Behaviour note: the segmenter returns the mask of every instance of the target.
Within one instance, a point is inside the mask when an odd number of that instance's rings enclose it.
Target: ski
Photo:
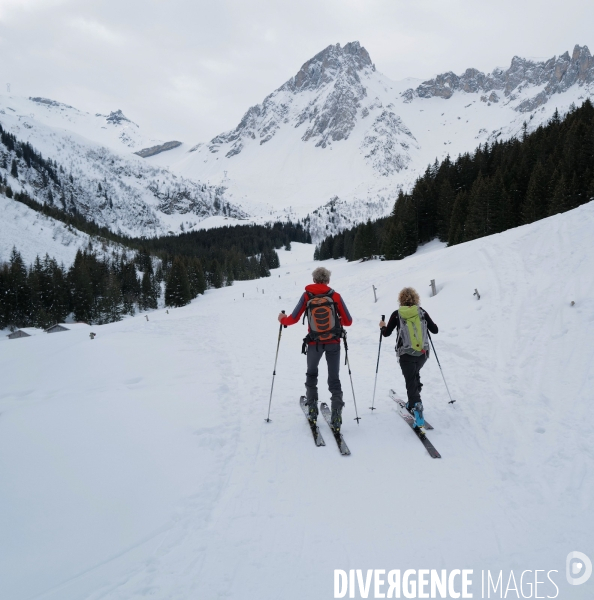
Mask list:
[[[414,427],[414,419],[406,409],[403,403],[396,400],[399,406],[398,413],[407,423],[419,439],[432,458],[441,458],[441,456],[437,450],[422,431]],[[397,395],[391,389],[390,393],[391,397]]]
[[[351,454],[349,449],[345,442],[343,437],[341,433],[337,433],[332,429],[331,422],[331,413],[330,409],[326,403],[321,403],[320,409],[323,416],[325,420],[330,427],[334,438],[337,443],[339,450],[342,455],[347,456]]]
[[[390,390],[389,394],[391,399],[394,401],[402,408],[407,412],[406,407],[406,402],[399,397],[394,390]],[[425,424],[424,426],[426,430],[432,430],[435,428],[431,425],[425,420]]]
[[[316,446],[325,446],[325,442],[316,423],[309,420],[308,413],[308,408],[305,403],[306,399],[303,395],[300,398],[300,404],[303,411],[305,415],[311,430]]]

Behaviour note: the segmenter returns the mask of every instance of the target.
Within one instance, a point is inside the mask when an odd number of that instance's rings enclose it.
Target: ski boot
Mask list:
[[[415,405],[412,414],[414,418],[414,429],[419,433],[424,436],[425,434],[425,429],[424,427],[425,423],[423,413],[423,407],[422,402],[418,401]]]
[[[317,422],[318,412],[318,401],[316,398],[315,400],[307,401],[306,404],[308,407],[308,418],[310,422],[315,424]]]
[[[332,430],[336,433],[340,433],[341,426],[342,422],[341,411],[342,413],[342,408],[334,408],[331,412],[331,426]]]
[[[334,433],[338,434],[340,431],[342,423],[342,410],[344,406],[344,402],[342,400],[342,394],[337,394],[331,398],[331,427]]]

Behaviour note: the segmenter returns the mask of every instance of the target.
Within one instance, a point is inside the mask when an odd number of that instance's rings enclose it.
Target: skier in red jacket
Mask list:
[[[292,313],[288,315],[281,313],[277,317],[281,324],[288,326],[298,323],[303,314],[307,309],[308,319],[308,335],[304,341],[304,349],[307,348],[306,397],[310,420],[316,422],[318,414],[318,366],[323,354],[325,354],[328,368],[328,387],[331,394],[332,426],[335,431],[339,431],[342,421],[343,395],[339,377],[340,361],[340,340],[342,327],[352,325],[352,318],[341,296],[329,287],[331,272],[323,267],[317,267],[312,274],[314,283],[306,286],[304,292]],[[330,320],[330,328],[320,332],[320,319],[316,319],[316,306],[318,311]],[[325,317],[322,327],[328,322]]]

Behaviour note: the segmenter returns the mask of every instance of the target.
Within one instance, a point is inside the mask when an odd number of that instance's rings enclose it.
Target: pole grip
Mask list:
[[[381,318],[382,321],[385,321],[385,315],[382,315]]]
[[[281,314],[286,314],[285,311],[285,310],[280,311],[283,313]],[[285,325],[282,327],[287,328],[287,326]]]

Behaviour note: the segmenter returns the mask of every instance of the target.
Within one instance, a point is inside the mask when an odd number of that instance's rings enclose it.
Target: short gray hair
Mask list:
[[[318,267],[312,272],[312,276],[314,283],[324,284],[328,284],[330,281],[331,272],[324,267]]]

